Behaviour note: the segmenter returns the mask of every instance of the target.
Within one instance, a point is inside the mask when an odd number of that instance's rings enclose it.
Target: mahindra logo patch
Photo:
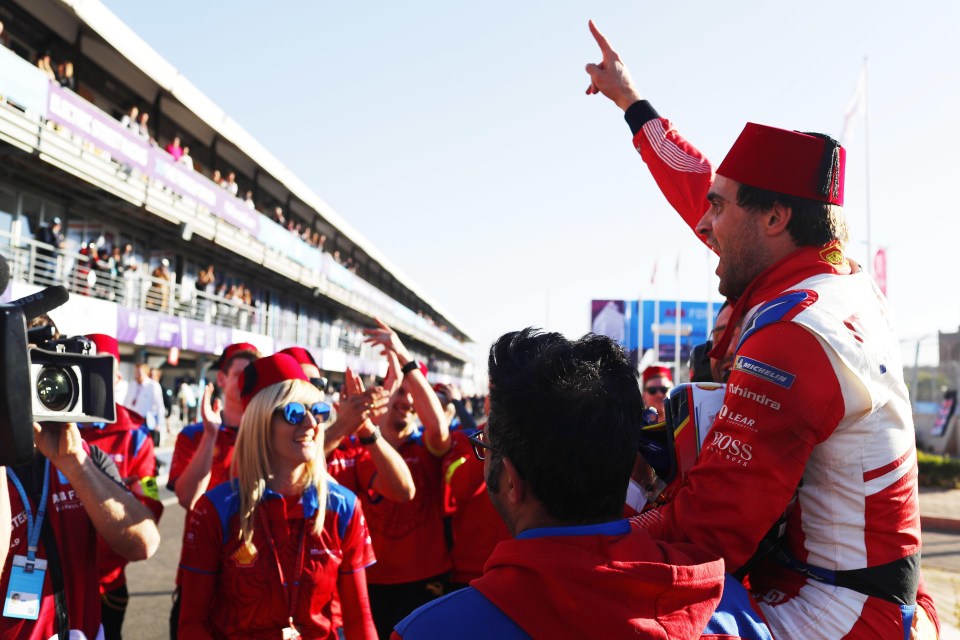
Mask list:
[[[722,432],[716,430],[712,432],[712,439],[708,446],[708,449],[723,456],[725,460],[731,461],[742,466],[746,466],[752,458],[752,445]]]
[[[780,386],[789,389],[797,377],[793,374],[779,369],[757,360],[743,356],[737,356],[734,366],[734,370],[740,371],[752,375]]]
[[[776,411],[780,411],[781,407],[780,403],[772,398],[764,394],[758,394],[752,391],[748,388],[744,386],[733,384],[727,384],[727,390],[732,394],[758,403],[763,406],[768,407]]]

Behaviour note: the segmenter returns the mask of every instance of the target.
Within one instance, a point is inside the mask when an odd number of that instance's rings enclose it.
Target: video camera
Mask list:
[[[7,304],[0,304],[0,427],[0,466],[16,466],[29,462],[34,454],[32,422],[116,422],[116,412],[113,389],[116,363],[111,354],[95,355],[96,347],[83,336],[54,339],[52,327],[38,327],[27,331],[27,321],[64,304],[70,296],[63,286],[55,286]]]

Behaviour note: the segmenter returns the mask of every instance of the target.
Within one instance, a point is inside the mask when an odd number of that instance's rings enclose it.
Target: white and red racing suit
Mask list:
[[[776,550],[751,568],[747,579],[776,638],[903,638],[919,601],[930,620],[939,627],[934,605],[922,585],[919,566],[921,545],[914,427],[896,339],[887,315],[886,301],[869,276],[844,257],[836,243],[823,247],[802,247],[755,278],[736,304],[725,340],[739,323],[742,333],[722,406],[687,483],[667,505],[637,518],[656,538],[697,543],[723,557],[730,573],[746,565],[767,533],[797,496]],[[715,175],[709,162],[644,101],[630,107],[626,119],[635,133],[634,143],[663,193],[692,229],[710,205],[705,197]]]

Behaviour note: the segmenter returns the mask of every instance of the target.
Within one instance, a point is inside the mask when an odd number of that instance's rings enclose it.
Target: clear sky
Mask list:
[[[298,175],[474,337],[483,351],[500,333],[534,324],[575,337],[589,330],[590,299],[643,297],[716,299],[715,260],[669,209],[630,143],[630,134],[618,109],[603,97],[586,96],[585,63],[600,60],[586,23],[593,17],[630,68],[642,92],[680,131],[718,163],[747,121],[840,136],[845,109],[866,56],[869,61],[869,153],[872,242],[888,250],[888,296],[911,364],[916,339],[960,326],[960,285],[952,258],[960,252],[960,215],[950,193],[960,171],[960,38],[960,3],[947,0],[810,0],[806,2],[503,1],[469,2],[443,1],[342,3],[169,0],[163,4],[106,0],[107,6]],[[866,140],[862,122],[848,150],[846,210],[852,229],[851,256],[866,260]],[[935,359],[935,338],[923,340],[922,360]],[[649,283],[656,262],[657,283]]]

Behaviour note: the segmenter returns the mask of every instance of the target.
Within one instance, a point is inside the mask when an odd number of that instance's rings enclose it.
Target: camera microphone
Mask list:
[[[69,298],[69,294],[66,288],[60,285],[56,285],[20,299],[12,301],[9,304],[19,307],[27,321],[47,313],[52,310],[66,303]]]

